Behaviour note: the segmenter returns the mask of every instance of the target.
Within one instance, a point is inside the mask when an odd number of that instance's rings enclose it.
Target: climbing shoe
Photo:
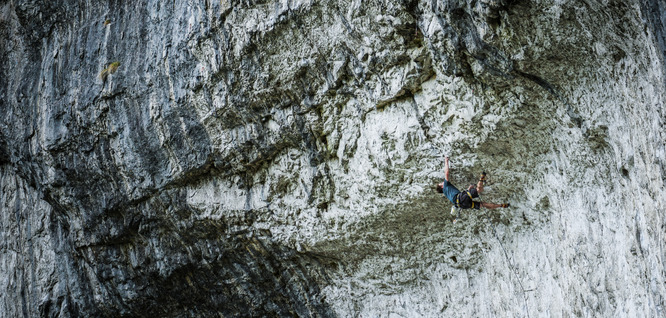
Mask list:
[[[483,171],[479,180],[480,182],[485,183],[486,181],[486,175],[487,175],[485,171],[484,172]]]
[[[507,208],[511,205],[509,203],[505,203],[500,206],[503,208]]]

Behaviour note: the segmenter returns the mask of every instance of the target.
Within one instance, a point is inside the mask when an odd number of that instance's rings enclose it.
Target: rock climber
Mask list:
[[[476,185],[471,184],[466,191],[461,191],[459,190],[449,182],[449,157],[445,157],[445,181],[438,184],[436,188],[437,192],[442,193],[452,202],[454,206],[452,210],[452,214],[459,213],[458,209],[469,209],[467,208],[479,209],[482,207],[490,209],[503,208],[509,207],[509,203],[498,204],[473,201],[473,198],[477,198],[483,190],[486,174],[484,172]]]

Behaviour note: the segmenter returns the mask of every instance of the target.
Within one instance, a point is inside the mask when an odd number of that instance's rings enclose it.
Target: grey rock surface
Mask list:
[[[295,317],[661,317],[666,315],[665,223],[666,117],[666,4],[662,1],[374,0],[23,1],[1,2],[0,6],[0,317]],[[433,189],[442,178],[445,155],[451,158],[453,183],[460,188],[477,179],[482,170],[490,174],[483,201],[511,203],[511,209],[466,211],[458,222],[452,224],[451,204]]]

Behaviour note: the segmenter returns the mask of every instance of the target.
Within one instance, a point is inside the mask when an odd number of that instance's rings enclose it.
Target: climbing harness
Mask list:
[[[473,197],[470,191],[468,190],[464,190],[466,191],[462,191],[456,195],[456,200],[455,207],[464,209],[467,208],[471,208],[473,209],[478,207],[476,206],[480,204],[481,203],[473,201]],[[461,196],[463,193],[467,195],[471,204],[469,207],[466,203],[463,199],[463,204],[461,204]],[[481,175],[479,182],[484,183],[486,182],[486,173],[484,170]]]
[[[479,204],[478,203],[472,200],[472,194],[467,190],[463,191],[462,191],[456,195],[456,202],[455,206],[458,208],[464,209],[467,208],[475,208],[475,204]],[[460,201],[461,201],[460,198],[463,193],[466,193],[469,199],[470,202],[471,200],[471,206],[467,207],[462,205]],[[463,199],[463,203],[465,203],[464,201]]]

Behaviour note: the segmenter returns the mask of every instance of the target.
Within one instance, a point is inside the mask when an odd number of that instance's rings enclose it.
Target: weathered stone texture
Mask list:
[[[0,317],[190,317],[211,316],[416,317],[665,316],[666,291],[664,206],[666,202],[665,59],[666,6],[662,1],[356,0],[9,1],[0,6]],[[461,188],[487,170],[490,179],[483,200],[512,202],[510,209],[467,212],[454,225],[449,203],[434,192],[434,184],[443,178],[443,156],[451,156],[453,183]]]

